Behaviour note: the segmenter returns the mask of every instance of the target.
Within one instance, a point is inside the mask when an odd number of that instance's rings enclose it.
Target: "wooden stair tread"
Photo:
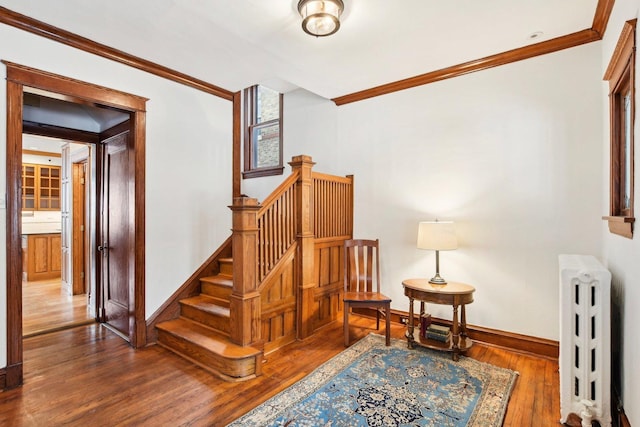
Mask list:
[[[223,317],[230,317],[230,309],[219,305],[214,298],[202,294],[200,295],[180,300],[180,303],[183,304],[189,305],[205,312]]]
[[[178,336],[211,352],[222,356],[229,359],[241,359],[249,357],[254,357],[262,353],[258,350],[250,346],[243,347],[233,343],[224,335],[212,329],[194,322],[181,318],[159,323],[156,327],[171,334]]]
[[[217,285],[218,286],[222,286],[226,287],[233,288],[233,280],[227,276],[225,275],[218,275],[214,276],[201,277],[200,282],[205,282]]]

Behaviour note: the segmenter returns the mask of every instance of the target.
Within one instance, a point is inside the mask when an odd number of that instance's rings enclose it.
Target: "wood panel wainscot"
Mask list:
[[[294,245],[283,258],[283,262],[267,276],[263,286],[260,290],[261,300],[261,308],[262,338],[264,342],[264,352],[267,354],[291,342],[296,340],[296,295],[297,287],[294,279],[295,275],[294,268],[297,261],[296,256],[296,246]]]
[[[316,315],[314,319],[314,330],[315,330],[339,318],[342,307],[343,277],[343,252],[344,240],[348,237],[342,236],[337,238],[325,239],[317,239],[315,245],[314,263],[315,269],[314,274],[316,286],[314,290],[314,302]]]

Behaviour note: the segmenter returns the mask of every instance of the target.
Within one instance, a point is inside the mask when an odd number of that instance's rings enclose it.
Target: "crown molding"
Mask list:
[[[8,25],[28,32],[108,59],[196,89],[219,97],[228,100],[233,100],[233,92],[227,90],[180,72],[96,42],[86,38],[13,11],[0,6],[0,23]]]
[[[480,71],[550,53],[601,40],[604,34],[613,5],[615,0],[599,0],[595,12],[592,28],[512,50],[444,68],[416,76],[367,89],[331,99],[338,106],[427,84],[464,75],[473,72]]]
[[[599,0],[596,9],[592,25],[592,29],[600,34],[601,39],[604,36],[610,15],[614,6],[615,0]]]
[[[595,11],[592,28],[531,45],[445,68],[331,99],[338,106],[394,92],[472,73],[573,47],[600,40],[604,34],[615,0],[599,0]],[[0,22],[23,30],[115,61],[223,98],[232,101],[235,93],[144,59],[126,53],[7,9],[0,6]]]

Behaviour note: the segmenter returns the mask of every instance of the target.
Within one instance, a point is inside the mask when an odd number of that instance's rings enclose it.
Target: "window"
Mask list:
[[[282,147],[282,104],[283,96],[278,92],[260,85],[256,85],[244,90],[244,167],[243,178],[249,178],[273,175],[279,175],[283,174]]]
[[[635,29],[636,19],[625,23],[623,30],[604,77],[609,83],[610,113],[610,204],[609,215],[602,218],[608,220],[610,232],[630,238],[633,238],[634,208],[634,139],[635,93],[634,85],[635,79]]]

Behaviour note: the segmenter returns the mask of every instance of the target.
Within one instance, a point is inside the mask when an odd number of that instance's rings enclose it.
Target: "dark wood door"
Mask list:
[[[101,198],[100,235],[98,239],[98,248],[101,267],[100,281],[103,321],[129,340],[134,330],[134,311],[131,306],[133,281],[131,277],[129,258],[132,251],[130,239],[130,195],[129,172],[130,165],[129,130],[104,140],[100,145],[101,151]]]

